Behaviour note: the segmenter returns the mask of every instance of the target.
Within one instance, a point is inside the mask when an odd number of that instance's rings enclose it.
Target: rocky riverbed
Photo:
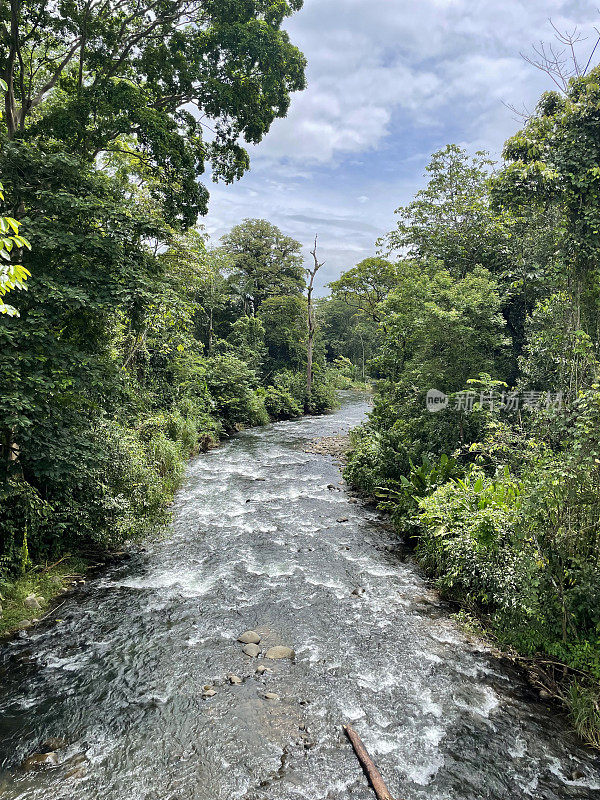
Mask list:
[[[320,437],[311,441],[305,449],[305,452],[320,455],[328,455],[333,457],[339,461],[344,461],[346,453],[350,449],[351,443],[349,435],[339,435]]]

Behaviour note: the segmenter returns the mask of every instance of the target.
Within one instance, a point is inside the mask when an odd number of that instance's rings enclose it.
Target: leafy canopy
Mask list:
[[[431,258],[441,260],[445,268],[460,278],[479,264],[495,272],[505,260],[506,238],[502,218],[490,208],[489,179],[493,163],[483,151],[470,158],[465,150],[452,144],[433,154],[426,170],[429,181],[425,188],[417,192],[415,198],[408,206],[398,208],[396,212],[399,218],[396,228],[378,242],[384,252],[399,252],[415,258]]]
[[[301,244],[292,238],[283,234],[276,226],[263,219],[246,219],[222,238],[223,249],[230,256],[232,263],[230,280],[246,312],[255,315],[268,297],[279,296],[291,296],[301,294],[305,284]]]
[[[19,316],[16,308],[4,302],[3,298],[11,291],[15,289],[26,289],[26,280],[31,274],[25,267],[12,261],[11,254],[23,248],[31,249],[30,243],[19,233],[20,223],[11,216],[0,216],[0,314],[6,314],[10,316]],[[0,202],[4,203],[5,199],[3,186],[0,181]],[[0,79],[0,89],[4,92],[8,89],[6,82]],[[0,109],[0,121],[3,113]]]
[[[339,279],[329,284],[334,298],[340,298],[349,306],[377,322],[382,319],[378,311],[379,305],[387,296],[397,283],[398,273],[396,265],[380,257],[365,259],[342,275]]]
[[[55,0],[26,0],[2,5],[0,12],[0,76],[7,82],[5,125],[8,138],[33,139],[92,160],[100,155],[122,151],[135,154],[140,170],[153,178],[153,193],[162,201],[168,218],[189,224],[206,211],[207,191],[196,179],[209,161],[214,178],[230,181],[241,176],[249,164],[248,154],[239,142],[259,143],[276,117],[286,116],[291,92],[304,88],[304,58],[281,27],[283,20],[302,6],[302,0]],[[203,137],[203,127],[209,132],[208,140]]]

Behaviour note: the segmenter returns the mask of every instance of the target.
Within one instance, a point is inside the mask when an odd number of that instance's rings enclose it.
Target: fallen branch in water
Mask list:
[[[56,606],[43,616],[38,620],[40,621],[44,620],[46,619],[53,614],[67,602],[68,601],[63,601],[63,602]]]
[[[360,738],[351,726],[344,724],[344,730],[349,739],[360,762],[378,799],[379,800],[394,800],[388,790],[378,769],[368,753]]]

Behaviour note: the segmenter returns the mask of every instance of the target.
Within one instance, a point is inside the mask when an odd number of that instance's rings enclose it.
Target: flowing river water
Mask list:
[[[379,766],[394,797],[409,800],[474,800],[600,798],[600,762],[579,743],[557,711],[537,701],[520,679],[458,629],[376,511],[350,501],[333,458],[304,452],[311,438],[348,432],[368,410],[364,396],[345,392],[341,409],[332,415],[285,422],[245,432],[191,463],[174,506],[174,522],[169,534],[87,584],[58,610],[59,624],[43,623],[9,642],[0,652],[0,798],[49,800],[370,800],[374,797],[340,728],[352,722]],[[264,644],[287,644],[296,650],[296,660],[270,661],[246,657],[235,639],[248,628],[260,632]],[[57,766],[41,771],[24,771],[20,763],[49,737],[64,739]],[[240,686],[227,683],[229,672],[243,678]],[[274,672],[255,673],[258,664],[268,664]],[[215,696],[202,698],[206,686],[214,686]],[[280,699],[264,699],[265,692],[274,692]]]

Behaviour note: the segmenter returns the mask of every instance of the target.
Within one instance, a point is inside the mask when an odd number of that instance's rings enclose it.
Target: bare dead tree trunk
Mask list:
[[[316,327],[312,297],[315,276],[320,268],[326,262],[319,262],[317,256],[317,242],[318,236],[315,234],[314,248],[310,251],[314,261],[314,268],[305,270],[309,277],[307,292],[308,309],[307,324],[308,329],[307,352],[307,405],[310,404],[310,400],[312,389],[312,372],[313,352],[314,338]]]
[[[378,800],[394,800],[386,786],[380,773],[375,764],[370,757],[363,743],[358,735],[351,726],[345,725],[344,730],[349,739],[375,793]]]
[[[16,133],[17,127],[17,121],[15,111],[15,100],[14,71],[19,52],[20,35],[19,26],[20,0],[11,0],[10,7],[10,41],[9,45],[5,71],[5,80],[7,85],[7,89],[5,93],[5,118],[8,138],[13,139]]]

